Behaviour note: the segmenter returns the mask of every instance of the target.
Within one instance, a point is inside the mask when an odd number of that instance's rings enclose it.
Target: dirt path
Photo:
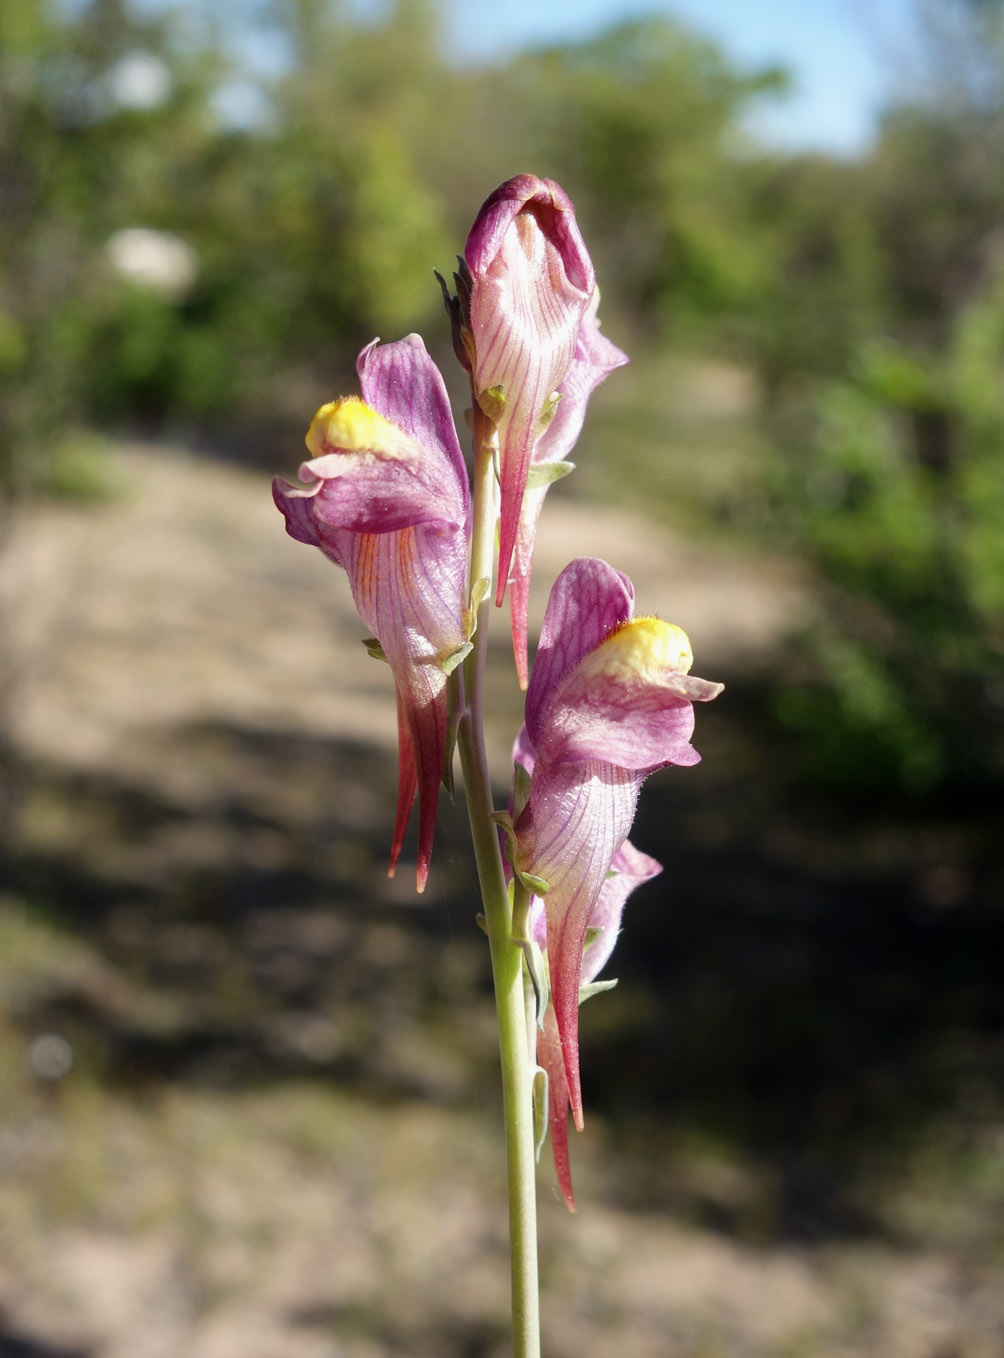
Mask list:
[[[24,519],[1,579],[16,697],[10,724],[21,751],[81,792],[78,801],[37,802],[24,823],[25,853],[71,862],[88,892],[67,930],[19,899],[0,900],[0,1355],[47,1358],[501,1358],[506,1352],[506,1264],[490,1014],[470,964],[477,931],[427,933],[405,881],[389,897],[381,866],[391,814],[361,778],[332,787],[329,766],[278,789],[275,758],[255,761],[235,736],[210,759],[191,731],[257,732],[280,747],[378,749],[386,777],[395,739],[390,673],[365,655],[346,586],[328,562],[286,538],[262,476],[157,446],[122,449],[116,499],[86,508],[41,508]],[[682,1200],[744,1227],[732,1233],[663,1209],[626,1211],[619,1203],[620,1149],[596,1117],[574,1152],[583,1211],[570,1219],[540,1173],[547,1358],[869,1358],[991,1358],[1003,1352],[1004,1304],[983,1253],[848,1238],[813,1247],[772,1239],[756,1225],[770,1189],[763,1170],[707,1145],[681,1145],[666,1170]],[[727,681],[758,665],[803,604],[783,567],[699,547],[627,513],[585,507],[555,493],[539,541],[533,611],[539,620],[548,581],[575,554],[602,554],[634,577],[640,608],[660,612],[689,630],[702,674]],[[192,1045],[233,1042],[252,1029],[262,1074],[238,1087],[167,1073]],[[316,900],[220,903],[212,874],[225,859],[232,884],[281,876],[287,852],[303,892],[307,862],[321,882]],[[356,836],[376,842],[372,910],[339,895]],[[495,770],[502,781],[518,702],[500,680],[492,733]],[[75,1064],[62,1081],[40,1075],[38,1039],[73,1032]],[[345,842],[318,849],[311,818],[328,798]],[[437,1017],[443,997],[463,1005],[463,1024]],[[176,875],[193,898],[173,907]],[[150,968],[156,983],[130,972],[130,958]],[[247,956],[227,961],[234,931]],[[171,916],[160,925],[147,897]],[[494,649],[506,661],[504,628]]]
[[[150,445],[122,449],[115,500],[86,508],[37,508],[21,526],[2,575],[11,622],[8,654],[22,670],[13,727],[16,740],[32,753],[84,766],[120,766],[138,774],[142,732],[156,726],[215,717],[304,734],[347,735],[392,747],[396,739],[389,673],[366,656],[344,577],[319,555],[287,539],[264,476]],[[701,548],[627,512],[577,504],[555,491],[550,498],[538,540],[530,626],[538,627],[551,579],[573,555],[602,555],[632,576],[640,609],[660,613],[688,629],[702,673],[726,678],[760,659],[798,615],[800,596],[783,566]],[[498,731],[495,752],[499,777],[504,776],[509,737]],[[505,620],[500,617],[495,642],[501,664],[505,656]],[[510,683],[504,672],[495,687]]]

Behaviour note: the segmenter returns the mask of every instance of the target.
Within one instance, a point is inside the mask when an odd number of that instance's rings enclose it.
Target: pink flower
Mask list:
[[[551,421],[533,448],[527,486],[523,496],[510,573],[510,608],[514,655],[521,688],[527,688],[527,617],[532,559],[537,525],[549,485],[574,467],[566,459],[574,447],[583,426],[589,395],[610,372],[628,362],[627,356],[601,334],[597,317],[599,290],[595,289],[580,326],[572,362],[558,390],[561,399]]]
[[[577,226],[572,202],[556,182],[522,174],[498,187],[481,207],[465,246],[466,266],[470,274],[469,321],[473,352],[472,384],[478,403],[497,428],[500,454],[501,506],[500,547],[496,603],[501,604],[507,585],[533,449],[555,411],[555,397],[572,364],[581,327],[595,290],[594,270]]]
[[[526,701],[526,723],[516,748],[533,753],[528,800],[514,823],[513,868],[544,900],[550,990],[570,1108],[577,1128],[583,1125],[578,1048],[578,1008],[587,933],[617,854],[623,851],[644,777],[664,765],[695,765],[700,759],[690,742],[694,726],[693,702],[714,699],[723,686],[688,675],[693,656],[685,633],[655,617],[634,617],[633,589],[628,578],[600,560],[582,557],[565,568],[552,587]]]
[[[621,917],[627,897],[639,886],[662,872],[661,865],[625,840],[613,856],[609,875],[603,883],[588,920],[579,981],[580,993],[594,981],[611,954],[620,928]],[[537,1034],[537,1062],[548,1075],[548,1120],[553,1155],[559,1186],[570,1210],[574,1211],[574,1198],[569,1161],[568,1130],[569,1091],[555,1009],[550,1003],[544,1016],[543,1027]],[[535,930],[538,941],[546,948],[546,929],[543,902],[539,902],[540,917]],[[534,909],[538,909],[538,898],[534,898]]]
[[[416,794],[419,802],[417,888],[424,890],[430,863],[447,733],[447,675],[468,647],[464,626],[470,501],[467,476],[443,380],[419,336],[379,347],[375,341],[362,351],[357,362],[362,395],[328,403],[315,416],[306,439],[313,458],[300,467],[301,488],[277,478],[272,492],[292,538],[318,547],[347,573],[357,610],[392,667],[397,695],[399,742],[398,803],[389,870],[393,875]]]

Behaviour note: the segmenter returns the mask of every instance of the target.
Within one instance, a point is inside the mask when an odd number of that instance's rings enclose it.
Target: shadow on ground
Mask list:
[[[586,1035],[596,1023],[589,1063],[590,1096],[639,1132],[628,1134],[640,1173],[626,1190],[635,1209],[671,1207],[676,1199],[671,1177],[661,1174],[652,1128],[686,1127],[735,1145],[769,1173],[776,1195],[756,1229],[800,1241],[877,1229],[875,1183],[895,1176],[914,1147],[936,1126],[955,1119],[975,1138],[1004,1108],[1004,1003],[997,960],[1004,954],[1004,864],[988,807],[852,805],[812,794],[776,745],[774,765],[765,769],[753,755],[772,747],[766,731],[745,743],[764,707],[758,694],[731,688],[729,717],[705,723],[699,744],[707,757],[691,783],[688,771],[668,771],[647,785],[633,838],[668,864],[666,873],[632,907],[615,960],[626,1018],[622,1031],[597,1008],[583,1012]],[[720,1202],[709,1204],[703,1220],[733,1230],[742,1223]]]
[[[15,1327],[8,1328],[4,1315],[0,1311],[0,1358],[91,1358],[91,1350],[87,1348],[54,1346],[28,1336]]]
[[[658,775],[644,791],[634,840],[667,863],[664,875],[632,900],[614,962],[621,986],[582,1011],[587,1105],[605,1118],[619,1151],[612,1189],[631,1210],[675,1210],[724,1231],[803,1240],[880,1232],[870,1190],[928,1125],[952,1112],[976,1128],[1004,1107],[1004,1003],[999,984],[1004,916],[998,907],[1001,869],[988,822],[915,812],[910,821],[873,807],[868,818],[808,796],[783,766],[761,767],[754,695],[731,692],[729,705],[702,726],[703,765]],[[390,757],[361,745],[204,723],[170,732],[171,748],[201,772],[182,797],[102,775],[38,767],[27,770],[26,833],[5,865],[0,886],[49,927],[85,943],[91,963],[37,972],[19,991],[12,1015],[24,1034],[61,1033],[96,1080],[127,1086],[176,1081],[241,1086],[309,1077],[349,1086],[377,1100],[469,1101],[472,1081],[491,1089],[494,1059],[486,952],[478,928],[462,809],[443,800],[434,874],[425,897],[415,898],[409,866],[388,883],[385,867],[396,772]],[[772,1186],[767,1201],[704,1192],[676,1176],[674,1148],[687,1138],[711,1138],[755,1165]]]

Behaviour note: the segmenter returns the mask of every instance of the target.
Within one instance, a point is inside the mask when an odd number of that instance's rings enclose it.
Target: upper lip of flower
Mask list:
[[[472,228],[465,249],[465,260],[471,276],[470,321],[474,350],[473,381],[475,397],[498,429],[501,489],[500,551],[496,603],[501,604],[508,581],[531,455],[551,410],[553,400],[572,363],[580,328],[595,289],[594,271],[576,222],[571,199],[552,181],[522,174],[500,186],[484,204]]]
[[[529,174],[520,174],[500,184],[485,201],[468,236],[464,254],[467,265],[474,276],[486,269],[497,256],[506,233],[517,216],[525,212],[532,212],[545,234],[550,233],[560,249],[569,281],[582,292],[591,294],[596,282],[593,267],[575,220],[574,205],[568,195],[555,181]]]

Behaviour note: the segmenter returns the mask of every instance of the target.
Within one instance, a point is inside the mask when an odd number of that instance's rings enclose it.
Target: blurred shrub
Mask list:
[[[108,440],[94,433],[65,431],[56,441],[49,451],[40,480],[40,490],[50,498],[76,501],[105,500],[113,493],[113,470]]]
[[[1004,782],[1004,210],[1004,182],[998,170],[1004,143],[1004,5],[948,0],[929,9],[919,35],[926,60],[916,92],[887,116],[875,153],[854,166],[828,167],[809,163],[783,170],[788,194],[776,243],[789,266],[754,331],[775,439],[773,522],[815,569],[821,616],[777,702],[782,719],[801,732],[824,777],[853,788],[972,789]]]
[[[315,3],[263,6],[258,18],[278,45],[298,57],[260,79],[257,111],[246,125],[222,117],[217,98],[235,69],[227,50],[241,19],[168,6],[159,19],[143,19],[118,0],[70,6],[26,0],[0,11],[0,464],[0,489],[9,493],[47,485],[46,463],[61,428],[135,420],[247,418],[269,410],[285,375],[303,368],[325,372],[343,365],[375,331],[392,336],[439,317],[440,304],[431,269],[451,248],[437,197],[423,181],[407,131],[416,85],[433,108],[439,67],[429,6],[401,3],[374,29],[346,20],[336,5]]]
[[[735,321],[762,284],[767,260],[758,234],[750,230],[749,193],[761,170],[741,130],[741,118],[755,99],[784,90],[787,81],[776,69],[743,74],[732,66],[718,47],[665,17],[650,16],[625,22],[586,42],[523,54],[507,73],[539,170],[569,185],[588,233],[604,291],[604,314],[624,317],[647,331],[647,340],[706,344]]]
[[[740,320],[746,352],[754,355],[758,371],[769,398],[790,401],[808,377],[844,372],[853,362],[858,347],[883,324],[883,255],[873,215],[866,200],[866,166],[819,155],[801,155],[776,159],[752,179],[743,223],[750,245],[760,259],[760,284]]]
[[[781,529],[815,567],[826,615],[781,706],[785,720],[814,737],[822,768],[841,781],[917,786],[1000,777],[1002,543],[1002,225],[1004,218],[1004,5],[944,0],[929,13],[954,17],[952,29],[934,36],[922,93],[889,113],[874,152],[852,164],[819,155],[767,155],[750,143],[742,120],[753,103],[785,87],[778,71],[739,72],[716,47],[662,16],[633,19],[585,42],[521,53],[510,61],[463,69],[443,57],[437,0],[397,0],[368,22],[339,0],[262,0],[250,6],[133,7],[120,0],[0,4],[0,497],[31,488],[83,493],[97,483],[66,450],[65,430],[178,420],[259,427],[264,417],[331,396],[363,342],[416,329],[445,335],[432,267],[448,272],[479,200],[495,183],[523,169],[555,177],[572,192],[602,283],[607,331],[626,347],[640,334],[661,384],[668,350],[724,354],[748,361],[761,382],[774,446],[772,544]],[[665,456],[666,420],[649,425],[626,410],[617,417],[644,485],[644,464]],[[757,444],[718,425],[686,455],[729,465]]]
[[[778,486],[780,504],[797,546],[817,569],[823,614],[810,639],[811,667],[801,666],[802,685],[785,689],[778,709],[786,723],[812,733],[820,769],[842,785],[927,789],[936,785],[977,786],[1004,780],[1004,385],[1004,266],[985,293],[959,312],[945,355],[920,357],[889,342],[863,345],[853,378],[826,383],[817,400],[815,432],[801,457],[790,459]]]
[[[587,42],[481,68],[450,66],[441,52],[442,18],[435,0],[397,0],[370,22],[335,0],[267,0],[252,7],[177,6],[140,10],[118,0],[62,5],[53,0],[25,0],[0,11],[0,438],[6,451],[0,486],[41,485],[43,463],[60,427],[142,420],[255,421],[281,407],[290,374],[323,394],[369,338],[443,326],[432,267],[449,270],[478,203],[494,184],[522,168],[555,176],[573,192],[603,280],[608,326],[627,325],[679,341],[706,343],[761,287],[765,261],[746,225],[744,203],[753,168],[736,128],[743,108],[780,78],[736,74],[716,48],[660,17],[630,22]]]

